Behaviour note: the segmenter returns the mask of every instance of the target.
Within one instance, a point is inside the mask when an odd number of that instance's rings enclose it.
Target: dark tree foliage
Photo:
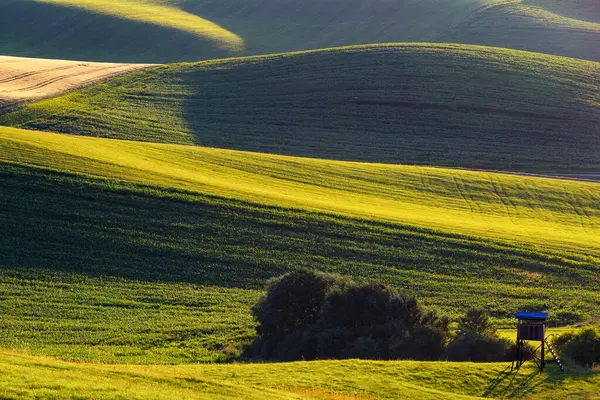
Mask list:
[[[484,309],[478,308],[472,308],[467,311],[466,314],[458,319],[458,332],[461,333],[482,336],[491,335],[495,334],[495,329],[489,320],[488,314]]]
[[[589,327],[581,330],[575,333],[566,333],[556,338],[553,342],[554,348],[562,355],[560,356],[582,366],[589,367],[600,364],[600,332],[597,328]]]
[[[449,344],[446,350],[447,358],[452,361],[494,362],[495,361],[507,361],[512,359],[515,352],[511,342],[498,336],[495,328],[489,320],[487,312],[479,308],[467,310],[466,314],[458,319],[458,331],[456,336]]]
[[[355,330],[385,323],[389,317],[388,311],[390,299],[392,295],[390,291],[386,286],[382,285],[369,284],[361,286],[353,286],[333,291],[329,293],[320,314],[320,322],[325,327],[333,327],[350,329]]]
[[[459,334],[451,341],[446,350],[448,359],[452,361],[492,362],[509,361],[513,358],[514,350],[509,341],[494,335],[478,335],[471,333]]]
[[[258,334],[265,338],[271,338],[280,339],[289,334],[314,323],[318,317],[329,288],[335,283],[335,278],[325,274],[304,270],[299,270],[268,281],[267,295],[258,301],[253,310],[254,317],[260,324],[257,329]]]
[[[360,284],[337,277],[309,271],[297,271],[285,275],[270,282],[266,296],[262,298],[254,309],[254,315],[259,324],[257,329],[258,337],[246,350],[247,356],[278,360],[342,359],[346,358],[435,360],[441,357],[450,338],[449,319],[423,309],[414,297],[398,293],[383,284]]]

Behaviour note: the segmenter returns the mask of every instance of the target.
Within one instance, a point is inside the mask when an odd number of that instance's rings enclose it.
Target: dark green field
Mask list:
[[[600,170],[599,104],[600,66],[596,63],[530,53],[471,46],[403,44],[345,48],[302,53],[164,66],[129,74],[61,97],[32,104],[18,111],[0,117],[0,123],[31,129],[132,140],[189,144],[310,157],[363,161],[469,167],[475,165],[490,169],[551,173],[594,173]]]
[[[600,19],[594,9],[595,0],[421,0],[374,1],[368,0],[306,0],[299,3],[293,0],[272,1],[244,0],[203,1],[199,0],[126,0],[134,8],[140,8],[138,15],[156,5],[167,5],[181,16],[163,16],[170,24],[136,18],[111,6],[108,0],[0,0],[0,54],[18,56],[125,62],[170,62],[193,61],[244,54],[251,55],[358,44],[396,42],[446,42],[486,45],[532,51],[598,61],[600,57]],[[202,35],[195,35],[190,25],[182,22],[183,12],[209,20],[241,38],[245,45],[224,48]]]
[[[49,58],[45,60],[0,57],[0,273],[0,399],[281,399],[339,400],[408,399],[600,399],[598,371],[577,365],[565,349],[566,374],[553,365],[540,375],[532,362],[513,372],[508,363],[443,362],[451,353],[439,353],[440,362],[357,360],[271,363],[249,358],[243,347],[258,337],[252,311],[269,279],[304,268],[347,276],[359,284],[381,283],[416,296],[426,309],[451,318],[448,341],[465,338],[460,317],[474,307],[485,309],[502,338],[515,339],[515,311],[549,311],[549,337],[600,323],[600,185],[580,178],[600,175],[600,8],[596,0],[0,0],[0,56]],[[87,78],[93,60],[141,64],[119,68],[147,68],[117,76],[97,74]]]
[[[297,210],[282,209],[176,191],[54,173],[2,164],[0,202],[0,271],[0,329],[0,345],[69,359],[129,362],[189,362],[228,358],[221,350],[229,344],[238,345],[253,336],[250,308],[261,292],[266,279],[300,267],[308,267],[386,283],[414,292],[428,305],[454,316],[474,303],[488,308],[500,323],[510,325],[512,312],[522,308],[549,308],[556,312],[571,311],[584,320],[600,317],[597,278],[600,267],[594,259],[565,252],[540,251],[530,246],[504,244],[482,239]]]

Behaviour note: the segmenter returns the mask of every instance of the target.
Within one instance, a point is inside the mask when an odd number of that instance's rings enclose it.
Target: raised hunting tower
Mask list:
[[[548,341],[546,334],[546,321],[548,317],[548,312],[517,312],[514,316],[518,319],[517,330],[517,346],[516,365],[517,369],[529,358],[537,364],[540,372],[544,370],[546,362],[545,357],[547,349],[552,355],[554,360],[558,365],[561,371],[565,371],[561,362]],[[525,341],[540,342],[540,345],[530,354],[525,355]]]

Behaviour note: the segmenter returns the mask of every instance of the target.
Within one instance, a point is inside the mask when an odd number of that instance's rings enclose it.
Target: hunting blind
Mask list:
[[[517,330],[517,347],[516,364],[517,370],[528,358],[536,363],[541,373],[544,370],[546,362],[545,358],[546,350],[550,352],[554,360],[562,371],[564,371],[561,361],[550,344],[546,335],[546,321],[548,317],[548,312],[518,312],[514,315],[518,319]],[[540,342],[540,345],[532,352],[527,352],[525,341],[532,342]]]

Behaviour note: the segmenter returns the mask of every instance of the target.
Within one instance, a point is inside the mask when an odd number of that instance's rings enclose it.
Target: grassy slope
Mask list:
[[[300,6],[296,0],[263,1],[251,0],[121,0],[117,2],[106,0],[0,0],[0,53],[33,57],[83,59],[97,61],[132,62],[168,62],[207,59],[237,54],[245,47],[245,54],[259,54],[355,44],[412,41],[455,42],[514,48],[600,61],[600,50],[596,44],[600,37],[600,24],[590,19],[589,6],[581,3],[589,0],[568,0],[557,6],[555,1],[542,3],[531,0],[409,0],[373,2],[369,0],[304,0]]]
[[[191,144],[293,155],[363,161],[464,166],[481,163],[500,169],[548,172],[600,172],[600,136],[597,128],[600,124],[600,64],[559,57],[474,46],[402,44],[343,48],[260,57],[164,66],[131,74],[64,96],[30,105],[21,110],[0,117],[2,123],[27,128],[135,140]]]
[[[130,183],[94,179],[3,165],[0,201],[0,291],[5,296],[0,306],[0,346],[28,349],[36,353],[74,359],[128,362],[187,362],[226,358],[219,349],[248,339],[253,334],[249,310],[266,279],[292,269],[308,267],[388,282],[396,287],[415,291],[426,303],[452,316],[474,304],[487,307],[502,324],[510,324],[513,311],[523,308],[565,309],[598,319],[598,185],[543,179],[434,169],[346,163],[299,159],[180,146],[134,143],[38,133],[2,128],[0,159],[120,179]],[[455,225],[449,230],[481,235],[464,236],[414,227],[436,216],[442,216]],[[327,214],[247,203],[234,199],[331,212]],[[518,236],[530,220],[531,236]],[[504,204],[494,190],[499,190],[514,205]],[[562,248],[568,236],[577,252]],[[490,228],[510,221],[504,233]],[[589,214],[587,218],[580,217],[572,207]],[[387,212],[396,223],[385,223]],[[363,220],[334,215],[361,216]],[[419,201],[424,209],[408,204]],[[161,187],[140,186],[137,182]]]
[[[452,42],[504,47],[599,61],[600,51],[597,44],[600,39],[600,22],[594,9],[594,0],[454,0],[450,1],[414,0],[373,2],[368,0],[347,0],[342,3],[336,1],[306,0],[299,7],[295,0],[283,0],[275,2],[261,2],[242,0],[211,1],[183,0],[180,7],[188,11],[234,27],[244,37],[250,54],[287,51],[356,44],[409,41]]]
[[[244,40],[228,30],[202,18],[184,12],[176,8],[144,4],[140,1],[130,0],[126,2],[99,1],[73,2],[79,6],[72,7],[54,2],[23,0],[0,0],[0,54],[18,56],[96,61],[161,63],[171,61],[196,60],[228,56],[239,53],[231,49],[242,46]],[[157,13],[165,15],[158,18]]]
[[[16,353],[0,352],[0,366],[5,372],[0,378],[0,396],[7,398],[43,398],[121,398],[238,399],[243,392],[244,399],[320,399],[343,400],[390,399],[472,399],[476,398],[565,399],[583,399],[592,400],[600,398],[594,392],[600,383],[600,375],[573,372],[566,376],[550,367],[550,373],[537,376],[530,366],[524,367],[514,379],[506,372],[504,364],[435,363],[412,362],[331,361],[252,365],[146,366],[71,364],[44,358],[26,356]]]
[[[600,23],[600,11],[595,0],[572,0],[568,1],[560,0],[525,0],[523,3],[530,6],[541,8],[546,11],[563,17],[580,20],[585,22]]]
[[[214,23],[158,1],[146,0],[121,0],[117,1],[105,0],[34,0],[39,3],[50,4],[82,9],[89,12],[112,16],[119,18],[137,22],[161,26],[186,32],[205,40],[215,43],[217,47],[227,50],[233,53],[243,51],[244,47],[243,39]]]
[[[116,178],[279,206],[294,207],[441,229],[453,232],[575,250],[598,255],[600,248],[598,195],[598,184],[501,174],[394,165],[340,162],[315,159],[307,159],[188,146],[159,144],[81,137],[4,128],[0,132],[0,160],[18,162],[63,170]]]
[[[600,33],[600,19],[595,11],[588,11],[598,6],[594,0],[491,0],[472,17],[454,26],[446,35],[448,41],[460,43],[483,44],[490,46],[504,47],[599,61],[600,57],[600,49],[597,45]]]

